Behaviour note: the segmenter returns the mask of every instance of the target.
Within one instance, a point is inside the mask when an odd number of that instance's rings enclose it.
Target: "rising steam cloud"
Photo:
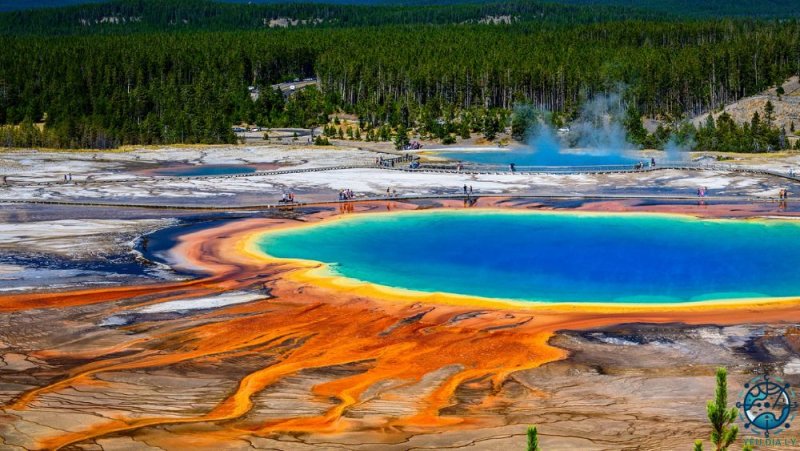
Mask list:
[[[534,154],[527,157],[537,165],[625,164],[634,162],[641,158],[633,153],[638,147],[629,140],[624,125],[627,109],[627,105],[620,90],[614,92],[596,95],[584,104],[577,119],[570,124],[569,133],[557,133],[545,119],[550,117],[550,113],[545,111],[536,111],[537,122],[527,131],[527,147],[523,154]],[[666,145],[666,159],[670,161],[679,161],[685,158],[687,150],[691,150],[692,142],[679,142],[674,136]]]

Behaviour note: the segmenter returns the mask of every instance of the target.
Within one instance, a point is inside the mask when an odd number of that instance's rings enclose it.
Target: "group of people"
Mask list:
[[[465,196],[471,197],[473,193],[473,188],[470,184],[470,186],[467,186],[466,183],[463,187],[463,191]]]
[[[783,188],[779,190],[779,199],[782,200],[787,200],[788,198],[788,189],[784,188]]]
[[[656,166],[656,162],[654,158],[650,158],[652,159],[647,163],[640,161],[635,165],[635,170],[641,170],[645,168],[646,165],[649,168],[653,168]]]
[[[702,186],[698,188],[697,193],[698,197],[705,197],[707,194],[707,187],[703,186]]]
[[[279,203],[294,203],[295,201],[295,196],[293,192],[288,192],[290,193],[283,193],[282,198]]]
[[[386,197],[396,197],[397,195],[397,194],[396,190],[390,187],[387,187],[386,193]]]
[[[71,173],[67,173],[69,174],[64,174],[64,183],[67,183],[72,181],[72,177]]]
[[[348,189],[343,189],[339,191],[339,197],[338,197],[340,201],[351,200],[355,198],[355,196],[352,190]]]
[[[385,159],[382,157],[380,157],[375,159],[375,164],[382,167],[394,167],[395,165],[395,160],[393,159]]]

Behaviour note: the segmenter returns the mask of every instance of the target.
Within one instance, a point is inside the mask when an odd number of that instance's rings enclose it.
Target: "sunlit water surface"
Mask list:
[[[790,221],[703,220],[669,215],[595,214],[485,211],[432,211],[365,215],[326,222],[319,225],[271,232],[260,238],[259,247],[270,256],[311,260],[327,263],[337,275],[387,286],[430,292],[442,292],[501,299],[555,302],[668,303],[720,299],[800,295],[800,270],[796,260],[800,252],[800,225]]]

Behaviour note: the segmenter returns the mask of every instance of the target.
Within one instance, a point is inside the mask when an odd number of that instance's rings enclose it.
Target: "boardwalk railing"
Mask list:
[[[602,173],[625,172],[642,172],[661,169],[681,169],[730,170],[736,166],[728,164],[669,163],[653,166],[638,166],[634,164],[599,165],[565,166],[532,166],[516,165],[513,172],[518,173]],[[419,169],[456,170],[461,165],[461,172],[511,172],[509,165],[483,164],[470,163],[472,164],[422,164]]]
[[[307,168],[292,168],[236,174],[201,175],[189,176],[139,176],[112,179],[83,177],[68,181],[58,179],[43,181],[27,181],[20,177],[7,176],[7,186],[55,186],[65,184],[77,185],[96,184],[120,184],[159,180],[198,180],[227,179],[278,175],[368,168],[409,172],[466,174],[473,175],[492,174],[496,175],[569,174],[591,174],[647,172],[662,170],[679,170],[733,172],[775,176],[800,183],[800,177],[784,172],[732,164],[668,163],[650,167],[646,165],[642,167],[630,164],[622,165],[560,166],[516,166],[513,172],[505,165],[487,165],[477,164],[463,165],[451,163],[445,164],[422,164],[412,168],[410,163],[417,159],[415,155],[404,155],[397,158],[383,160],[383,164],[368,163]],[[391,162],[395,163],[392,167]]]
[[[778,171],[754,167],[720,163],[709,164],[693,163],[667,163],[654,166],[618,165],[561,166],[515,166],[515,170],[511,171],[508,165],[487,165],[479,164],[463,165],[460,170],[456,164],[424,164],[412,171],[425,172],[439,172],[473,174],[477,175],[484,174],[517,174],[521,175],[540,174],[592,174],[645,172],[665,170],[709,171],[724,172],[732,172],[767,175],[788,179],[793,181],[800,182],[800,176]]]
[[[0,204],[30,204],[91,207],[137,208],[167,210],[201,210],[226,211],[280,209],[289,209],[318,206],[343,205],[360,202],[428,200],[476,200],[482,198],[516,199],[567,200],[577,199],[588,200],[628,200],[633,199],[671,201],[726,202],[746,202],[771,203],[785,201],[771,197],[741,196],[714,196],[698,197],[694,195],[624,194],[591,194],[569,193],[565,194],[527,193],[502,194],[494,193],[464,195],[459,193],[451,194],[429,194],[386,196],[381,195],[371,196],[361,196],[355,199],[283,203],[244,204],[239,205],[197,204],[165,204],[84,200],[15,199],[0,199]]]

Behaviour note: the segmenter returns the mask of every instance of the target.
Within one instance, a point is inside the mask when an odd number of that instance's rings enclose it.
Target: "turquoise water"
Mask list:
[[[158,175],[165,176],[202,176],[225,175],[230,175],[252,173],[256,171],[256,168],[244,165],[198,165],[196,166],[189,166],[159,169],[154,172]]]
[[[702,220],[678,216],[650,215],[590,214],[478,211],[432,211],[357,216],[312,227],[282,230],[265,235],[258,244],[266,253],[275,257],[314,260],[330,264],[332,271],[346,277],[399,288],[528,301],[564,302],[667,303],[719,299],[800,295],[800,225],[789,221]]]
[[[620,154],[564,153],[545,153],[525,151],[515,151],[475,151],[453,152],[442,152],[437,155],[454,160],[472,163],[507,166],[512,163],[518,166],[585,166],[608,165],[633,165],[639,162],[648,162],[649,158],[636,158],[630,155]]]

